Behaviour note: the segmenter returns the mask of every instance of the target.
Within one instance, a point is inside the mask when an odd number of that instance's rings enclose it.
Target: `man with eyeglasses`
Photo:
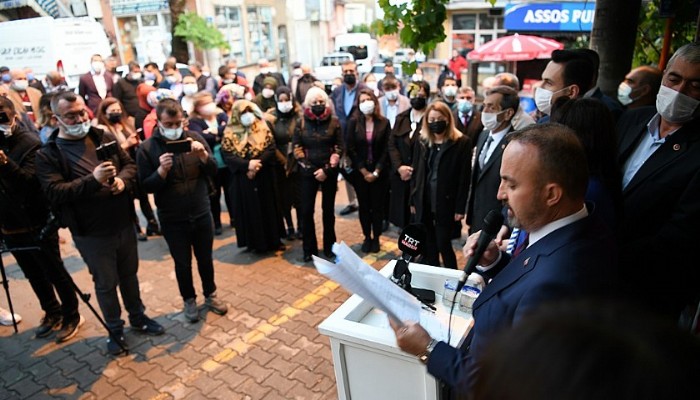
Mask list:
[[[114,135],[91,126],[85,102],[73,92],[62,92],[52,99],[51,106],[58,128],[50,136],[47,142],[37,153],[36,160],[38,177],[44,190],[61,225],[70,228],[73,239],[93,278],[97,300],[107,325],[114,334],[107,342],[108,353],[119,356],[127,346],[124,336],[124,322],[121,318],[121,308],[117,291],[119,289],[133,329],[150,335],[161,335],[165,330],[160,324],[145,315],[138,282],[138,259],[136,234],[133,228],[133,200],[128,193],[135,179],[136,164],[118,144],[106,162],[98,158],[97,148],[117,141]]]

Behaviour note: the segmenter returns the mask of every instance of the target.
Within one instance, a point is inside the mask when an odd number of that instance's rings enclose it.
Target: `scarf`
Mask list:
[[[263,152],[265,148],[271,144],[273,139],[272,134],[267,124],[263,119],[263,114],[255,104],[247,100],[238,100],[233,104],[231,117],[224,131],[224,136],[222,140],[222,150],[233,154],[241,158],[256,158]],[[255,114],[256,118],[252,125],[245,127],[240,123],[240,116],[249,110]]]

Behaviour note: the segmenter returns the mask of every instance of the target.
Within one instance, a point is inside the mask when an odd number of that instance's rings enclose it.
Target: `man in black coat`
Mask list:
[[[648,107],[627,111],[618,124],[619,142],[619,158],[623,174],[623,191],[624,211],[620,229],[622,271],[629,286],[629,292],[637,301],[676,320],[684,309],[692,314],[700,296],[700,272],[697,259],[697,231],[700,224],[700,106],[700,44],[692,43],[679,48],[671,58],[665,71],[656,103],[656,109]],[[664,278],[662,283],[657,282],[660,273]]]
[[[127,113],[134,118],[135,126],[136,129],[142,129],[144,119],[147,114],[147,112],[139,106],[139,102],[137,96],[136,89],[139,84],[143,82],[141,69],[138,63],[134,61],[128,63],[129,72],[124,78],[117,81],[114,85],[112,91],[113,96],[122,103]]]
[[[0,226],[5,244],[11,249],[38,245],[39,250],[11,251],[35,293],[45,314],[34,335],[39,338],[47,337],[55,329],[61,328],[55,337],[58,343],[64,342],[75,336],[84,320],[78,311],[78,300],[73,288],[70,276],[64,267],[60,254],[57,231],[53,230],[39,240],[39,235],[46,223],[50,214],[48,204],[42,192],[36,175],[35,162],[35,155],[41,144],[37,135],[27,130],[20,122],[11,100],[6,97],[0,97],[0,115],[10,121],[0,125],[0,192]],[[56,297],[57,292],[61,302]]]

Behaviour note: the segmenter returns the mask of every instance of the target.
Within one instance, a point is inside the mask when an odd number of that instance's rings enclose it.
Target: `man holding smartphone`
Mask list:
[[[36,156],[37,174],[46,195],[57,213],[61,225],[69,228],[76,246],[87,265],[95,283],[96,296],[106,323],[114,335],[107,341],[107,350],[114,355],[119,355],[127,348],[117,288],[120,292],[133,329],[151,335],[161,335],[165,330],[160,324],[145,315],[138,280],[138,259],[136,235],[133,226],[133,201],[129,193],[135,179],[136,167],[134,162],[119,145],[116,154],[107,161],[98,160],[96,147],[116,140],[114,135],[91,126],[84,100],[72,92],[64,92],[56,95],[50,102],[57,128]]]
[[[197,305],[192,273],[192,251],[197,259],[198,271],[202,282],[205,307],[219,315],[225,315],[228,309],[225,303],[217,298],[212,255],[213,248],[214,224],[210,209],[209,195],[211,182],[217,171],[217,164],[205,140],[195,132],[183,130],[184,114],[180,104],[174,99],[163,99],[157,104],[156,111],[158,125],[150,138],[143,142],[137,154],[138,174],[143,190],[154,194],[162,232],[174,261],[177,281],[184,304],[183,312],[186,319],[193,323],[199,321],[199,311]]]

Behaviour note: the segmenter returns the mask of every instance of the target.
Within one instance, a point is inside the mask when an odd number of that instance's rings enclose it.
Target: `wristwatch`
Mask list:
[[[377,178],[379,177],[379,174],[376,170],[372,172],[372,175]]]
[[[428,360],[432,352],[436,346],[438,342],[436,339],[431,338],[431,340],[427,346],[425,352],[419,356],[419,359],[422,363],[427,365]]]

